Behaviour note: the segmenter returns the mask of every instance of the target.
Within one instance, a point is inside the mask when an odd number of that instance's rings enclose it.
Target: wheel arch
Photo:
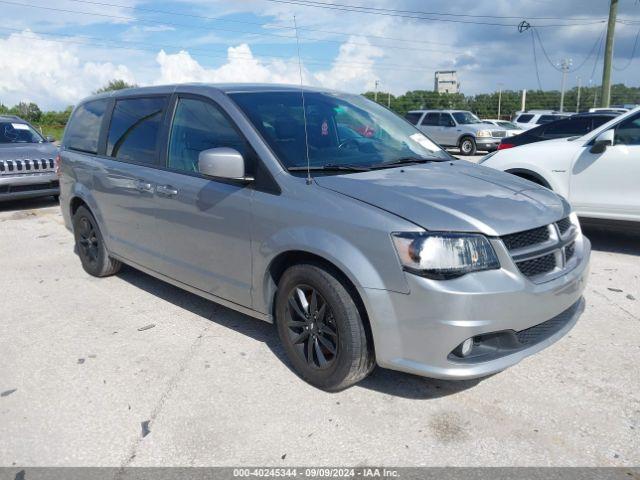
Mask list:
[[[523,168],[512,168],[504,171],[506,172],[533,182],[540,185],[553,191],[554,189],[548,181],[540,174],[529,169]]]
[[[265,278],[263,283],[265,299],[269,301],[268,307],[274,321],[276,320],[275,311],[275,300],[277,293],[277,286],[282,276],[289,267],[302,264],[309,264],[318,266],[328,271],[338,279],[349,293],[353,299],[357,307],[364,325],[369,345],[375,356],[375,351],[373,338],[373,334],[369,317],[362,294],[356,283],[345,270],[330,260],[318,254],[305,250],[295,249],[281,252],[273,258],[269,264],[265,273]]]

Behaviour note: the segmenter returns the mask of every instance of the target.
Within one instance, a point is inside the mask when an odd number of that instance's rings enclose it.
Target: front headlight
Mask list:
[[[393,241],[404,269],[409,272],[432,279],[443,280],[459,277],[468,273],[485,270],[498,269],[499,263],[496,254],[488,240],[484,235],[475,234],[437,233],[423,232],[392,233]]]
[[[477,138],[478,137],[492,137],[492,134],[490,130],[481,130],[476,133]]]
[[[571,223],[575,228],[578,235],[582,234],[580,223],[577,214],[574,212],[572,212],[569,217]]]

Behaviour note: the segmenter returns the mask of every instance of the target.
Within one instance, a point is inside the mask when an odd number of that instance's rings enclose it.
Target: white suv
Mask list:
[[[539,125],[545,124],[571,116],[571,113],[562,113],[550,110],[532,110],[528,111],[520,111],[516,112],[513,118],[513,122],[519,127],[525,130],[533,128]]]
[[[500,150],[494,154],[490,154],[481,161],[483,165],[511,173],[547,187],[567,198],[581,217],[607,220],[640,222],[640,107],[618,117],[582,136],[556,139],[523,145],[513,149]],[[639,226],[634,222],[633,227]]]

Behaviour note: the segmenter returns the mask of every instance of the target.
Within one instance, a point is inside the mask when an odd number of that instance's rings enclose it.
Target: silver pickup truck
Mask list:
[[[507,134],[506,129],[497,129],[483,122],[471,112],[460,110],[415,110],[407,113],[405,117],[408,120],[440,145],[444,147],[459,147],[461,155],[474,155],[477,150],[490,151],[496,150],[501,141]]]
[[[16,116],[0,116],[0,201],[45,196],[56,196],[60,193],[58,179],[55,173],[55,158],[57,154],[57,147],[51,142],[52,138],[45,138],[27,122]]]

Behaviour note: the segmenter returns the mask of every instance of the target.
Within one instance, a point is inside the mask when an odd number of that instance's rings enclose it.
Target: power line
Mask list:
[[[236,33],[259,36],[275,37],[292,41],[296,38],[293,36],[262,32],[255,32],[222,28],[217,27],[215,28],[185,24],[181,23],[157,21],[125,16],[65,9],[23,3],[6,0],[0,0],[0,3],[31,8],[37,8],[52,11],[102,17],[120,20],[133,21],[149,24],[156,25],[180,27],[210,31],[219,31]],[[435,51],[442,53],[443,49],[431,49],[395,46],[391,45],[381,45],[369,43],[320,39],[306,36],[300,38],[316,42],[327,43],[335,43],[341,45],[355,45],[388,49],[410,51]],[[458,53],[453,51],[449,50],[450,53]]]
[[[631,55],[628,61],[624,67],[620,68],[619,68],[614,65],[613,66],[614,69],[618,71],[623,71],[627,69],[631,64],[635,56],[639,38],[640,36],[640,29],[639,29],[636,35]]]
[[[540,45],[542,51],[548,63],[557,71],[562,73],[563,69],[556,66],[547,53],[539,33],[535,27],[532,27],[531,31],[532,30]],[[567,71],[567,73],[572,73],[577,71],[581,69],[591,57],[594,53],[597,46],[600,42],[604,32],[599,35],[591,49],[589,53],[582,62],[575,68]]]
[[[539,90],[542,91],[543,89],[541,85],[541,84],[538,65],[537,59],[536,48],[535,39],[532,29],[530,32],[531,34],[532,46],[534,62],[537,80]]]
[[[466,15],[458,14],[458,18],[441,18],[425,16],[426,15],[444,15],[436,13],[421,13],[415,14],[403,12],[413,12],[409,11],[358,6],[346,4],[323,2],[308,0],[263,0],[269,2],[294,5],[298,6],[318,8],[370,14],[375,15],[426,20],[445,22],[482,25],[510,27],[516,27],[517,24],[470,20],[459,19],[464,17],[485,18],[501,18],[494,16]],[[558,27],[575,26],[597,24],[606,22],[607,20],[585,21],[581,23],[572,23],[554,24],[536,25],[539,27]]]
[[[189,47],[161,44],[152,44],[143,42],[126,42],[118,40],[104,39],[95,37],[58,34],[29,30],[28,32],[38,35],[70,37],[68,39],[60,40],[50,39],[50,41],[83,45],[88,45],[137,51],[154,51],[158,48],[167,49],[172,48],[185,50]],[[343,67],[362,67],[373,66],[373,62],[350,62],[336,60],[324,61],[304,59],[304,63],[310,65],[319,65]],[[280,55],[271,55],[267,56],[257,55],[244,55],[240,53],[236,53],[234,57],[249,60],[253,59],[258,60],[266,60],[277,59],[286,64],[292,64],[297,62],[291,57]],[[403,70],[415,72],[425,72],[425,69],[411,67],[404,65],[386,63],[382,66],[375,66],[376,70]],[[188,53],[195,52],[199,56],[212,58],[229,59],[228,55],[218,55],[202,52],[202,49],[189,49]],[[0,27],[0,30],[6,30],[20,32],[24,33],[24,30],[7,27]],[[79,41],[75,39],[86,39],[89,41]]]

